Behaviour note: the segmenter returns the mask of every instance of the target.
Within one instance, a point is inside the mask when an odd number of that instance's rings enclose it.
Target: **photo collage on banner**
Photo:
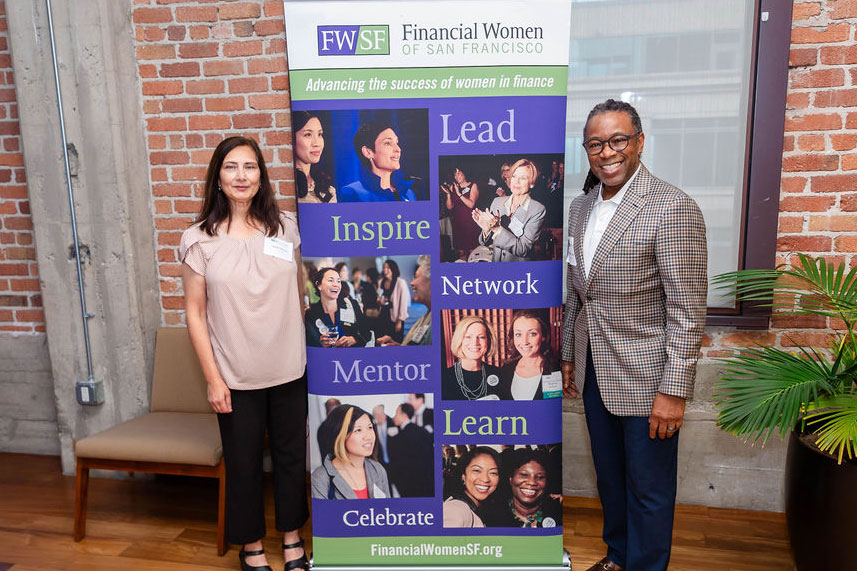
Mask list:
[[[400,1],[285,2],[296,186],[308,309],[305,318],[308,357],[310,462],[315,566],[536,565],[562,567],[562,516],[561,337],[564,151],[570,1],[562,0],[485,1],[416,0]]]

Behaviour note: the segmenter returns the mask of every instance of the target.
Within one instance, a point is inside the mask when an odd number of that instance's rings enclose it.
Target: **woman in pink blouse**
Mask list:
[[[228,542],[243,545],[238,557],[243,571],[270,571],[261,542],[266,533],[263,503],[262,460],[266,431],[269,437],[275,484],[276,528],[282,532],[286,571],[309,568],[298,531],[308,518],[305,482],[305,426],[307,410],[300,243],[295,214],[279,211],[260,149],[253,139],[229,136],[214,151],[206,174],[204,202],[195,224],[183,233],[180,245],[188,331],[208,385],[208,399],[218,416],[226,468],[226,525]]]

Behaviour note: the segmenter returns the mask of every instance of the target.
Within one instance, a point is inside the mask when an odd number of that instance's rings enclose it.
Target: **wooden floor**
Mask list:
[[[59,570],[171,571],[216,568],[238,569],[237,551],[234,547],[223,558],[215,555],[216,481],[197,478],[167,477],[134,481],[91,479],[86,539],[79,543],[72,542],[74,478],[61,475],[59,458],[0,453],[0,571]],[[677,509],[671,570],[793,570],[782,514],[685,506]],[[604,548],[600,538],[601,514],[597,499],[566,497],[564,515],[566,549],[571,553],[575,570],[584,570],[604,555]],[[282,558],[273,524],[271,502],[269,496],[269,536],[265,542],[274,569],[282,568]],[[309,524],[302,533],[311,548]]]

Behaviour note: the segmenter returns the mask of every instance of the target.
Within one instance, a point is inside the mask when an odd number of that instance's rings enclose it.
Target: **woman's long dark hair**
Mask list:
[[[206,174],[204,190],[204,198],[202,208],[195,221],[206,234],[214,237],[220,224],[226,220],[228,230],[232,216],[231,205],[225,193],[220,190],[219,179],[221,169],[226,156],[236,148],[244,146],[250,147],[255,154],[260,173],[259,189],[251,201],[249,215],[252,221],[259,223],[267,236],[276,236],[280,230],[284,228],[262,153],[257,142],[250,138],[237,136],[227,138],[220,142],[213,152]]]
[[[387,259],[384,263],[390,267],[391,271],[391,278],[389,284],[389,288],[385,288],[383,290],[392,292],[400,276],[400,271],[397,263],[391,259]],[[382,288],[383,286],[383,277],[382,279]]]
[[[313,194],[323,202],[328,202],[333,198],[333,194],[331,190],[331,177],[324,172],[318,163],[310,164],[310,176],[315,184]],[[302,129],[310,119],[315,118],[320,120],[317,115],[307,111],[295,111],[292,115],[292,127],[295,140],[298,131]],[[295,178],[297,198],[305,198],[309,192],[308,181],[306,176],[303,171],[295,168]]]

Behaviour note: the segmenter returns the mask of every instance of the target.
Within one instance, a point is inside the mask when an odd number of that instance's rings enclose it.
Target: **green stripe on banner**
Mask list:
[[[549,536],[453,536],[397,537],[313,538],[313,565],[376,565],[380,567],[392,565],[408,565],[449,564],[454,561],[456,565],[560,565],[563,559],[562,535]]]
[[[471,67],[435,68],[296,70],[290,71],[290,87],[293,100],[428,98],[481,96],[565,96],[567,88],[567,66],[503,66],[499,67]]]

